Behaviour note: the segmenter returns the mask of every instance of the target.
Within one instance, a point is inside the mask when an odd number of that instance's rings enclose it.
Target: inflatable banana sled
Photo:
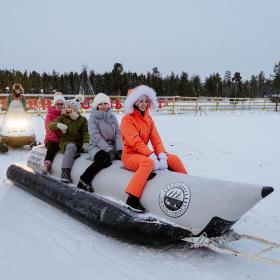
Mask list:
[[[140,203],[147,209],[144,214],[134,212],[124,207],[127,196],[124,189],[134,173],[123,168],[122,161],[115,160],[111,166],[99,172],[93,180],[92,185],[95,192],[91,193],[75,188],[80,176],[92,162],[88,158],[88,154],[82,154],[74,163],[71,173],[71,177],[74,185],[69,186],[59,181],[61,169],[62,154],[58,152],[53,163],[50,176],[42,175],[39,170],[44,160],[46,152],[45,147],[41,145],[33,148],[30,152],[28,157],[27,166],[11,165],[7,171],[7,177],[18,186],[48,201],[64,207],[74,214],[84,218],[92,225],[99,225],[118,236],[122,236],[132,241],[144,243],[168,243],[188,237],[196,237],[203,234],[209,237],[217,237],[222,235],[249,210],[257,203],[273,191],[273,187],[251,184],[225,181],[177,173],[166,170],[156,171],[157,175],[151,180],[147,182]]]

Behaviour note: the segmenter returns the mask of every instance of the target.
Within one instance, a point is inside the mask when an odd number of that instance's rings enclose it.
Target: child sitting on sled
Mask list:
[[[50,170],[52,165],[52,163],[56,154],[59,150],[59,147],[60,137],[62,133],[61,130],[53,131],[52,131],[48,128],[48,124],[53,121],[54,121],[59,117],[61,116],[61,112],[65,107],[65,101],[64,97],[61,92],[56,92],[54,95],[53,101],[53,105],[49,107],[45,120],[45,125],[46,133],[44,141],[45,146],[47,150],[46,156],[44,162],[41,166],[41,170],[43,174],[47,174]]]
[[[60,150],[63,154],[62,166],[61,175],[61,181],[67,183],[71,183],[71,171],[76,154],[82,151],[87,152],[89,143],[88,123],[86,118],[80,115],[80,111],[81,105],[80,103],[84,101],[84,95],[78,95],[73,99],[66,101],[66,106],[65,111],[55,122],[50,122],[48,126],[51,131],[56,131],[60,130],[62,133],[60,138],[60,142],[59,146]]]
[[[109,96],[103,93],[98,93],[95,97],[94,101],[92,105],[92,111],[89,120],[89,127],[90,139],[89,152],[90,158],[94,161],[84,172],[80,177],[77,187],[92,192],[94,191],[92,185],[91,187],[91,182],[97,173],[103,169],[111,165],[112,160],[116,159],[121,161],[122,150],[123,146],[121,136],[119,125],[116,117],[113,113],[111,109],[111,104]]]

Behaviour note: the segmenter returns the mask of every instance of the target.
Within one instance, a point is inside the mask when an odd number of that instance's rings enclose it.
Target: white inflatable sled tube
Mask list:
[[[259,201],[273,191],[273,187],[264,187],[261,185],[233,182],[200,177],[173,172],[166,170],[165,171],[159,170],[154,178],[146,183],[145,189],[141,198],[141,202],[148,212],[162,220],[170,222],[191,232],[193,236],[197,236],[204,232],[211,236],[220,235],[231,227],[240,217],[254,206]],[[96,194],[105,197],[110,197],[115,201],[119,201],[124,204],[127,198],[125,191],[127,185],[134,173],[125,169],[121,161],[115,160],[111,166],[99,172],[93,180],[92,185]],[[71,173],[71,177],[74,184],[77,184],[80,176],[92,162],[89,158],[88,154],[81,154],[81,157],[75,160]],[[27,165],[37,172],[45,158],[46,151],[45,146],[37,146],[29,153]],[[61,171],[62,154],[58,152],[53,163],[50,175],[59,179]]]

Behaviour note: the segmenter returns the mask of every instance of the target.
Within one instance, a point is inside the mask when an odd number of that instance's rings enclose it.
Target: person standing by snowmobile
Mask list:
[[[90,138],[89,145],[89,152],[90,158],[94,161],[85,171],[80,177],[77,187],[83,189],[93,192],[93,187],[91,186],[91,182],[95,175],[101,170],[111,165],[112,160],[116,159],[121,160],[123,146],[120,131],[119,125],[116,116],[112,112],[111,107],[110,97],[103,93],[100,93],[95,96],[94,101],[92,105],[92,111],[90,116],[88,125],[89,129]]]
[[[154,123],[149,113],[149,108],[156,109],[157,107],[157,100],[155,91],[151,88],[145,85],[141,85],[131,90],[130,90],[124,105],[125,115],[121,122],[121,132],[124,145],[122,157],[125,168],[136,172],[129,182],[125,190],[128,195],[126,203],[129,209],[139,212],[146,211],[139,201],[147,181],[153,170],[165,169],[169,169],[173,171],[188,174],[181,160],[175,155],[167,153],[162,142]],[[152,150],[147,146],[150,140],[154,150]]]
[[[7,103],[6,107],[8,111],[10,105],[13,100],[17,100],[21,101],[22,104],[25,111],[27,110],[26,105],[26,99],[24,95],[23,96],[24,90],[21,84],[17,83],[12,86],[12,92],[7,98]]]
[[[56,154],[59,150],[59,147],[60,137],[62,133],[61,130],[53,131],[52,131],[48,128],[48,124],[53,121],[54,121],[59,117],[61,116],[61,112],[65,107],[65,99],[61,92],[56,92],[54,95],[53,101],[53,105],[48,108],[48,111],[45,120],[45,127],[46,133],[44,141],[45,146],[47,150],[46,156],[44,162],[41,166],[41,170],[43,174],[47,174],[50,170],[52,165],[52,163]]]
[[[62,133],[60,137],[60,141],[59,146],[60,150],[63,154],[62,166],[61,175],[61,181],[69,184],[72,180],[70,175],[74,160],[77,154],[82,151],[87,152],[88,150],[89,135],[88,130],[88,123],[86,118],[80,115],[79,110],[80,112],[81,105],[80,103],[84,101],[84,95],[78,95],[73,99],[66,101],[66,105],[65,112],[55,121],[49,123],[48,128],[52,131],[56,131],[61,130]]]
[[[0,153],[5,153],[9,151],[9,148],[7,144],[3,142],[3,140],[1,136],[0,137]]]

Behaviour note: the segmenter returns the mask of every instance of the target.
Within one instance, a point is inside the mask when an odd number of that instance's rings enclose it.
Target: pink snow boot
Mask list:
[[[44,175],[45,174],[46,174],[50,171],[52,163],[50,160],[45,160],[43,164],[41,165],[40,169]]]

